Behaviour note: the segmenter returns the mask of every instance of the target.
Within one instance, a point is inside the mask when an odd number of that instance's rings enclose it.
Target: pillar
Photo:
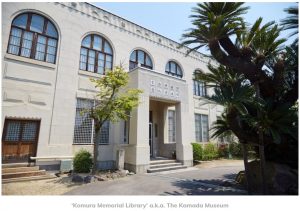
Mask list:
[[[191,141],[191,136],[190,132],[191,124],[190,125],[191,120],[189,117],[189,109],[188,104],[187,104],[183,102],[176,104],[175,108],[176,110],[176,159],[181,162],[185,165],[188,166],[192,166],[193,164],[193,157]]]

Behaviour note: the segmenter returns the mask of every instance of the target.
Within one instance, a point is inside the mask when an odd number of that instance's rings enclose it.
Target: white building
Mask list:
[[[122,63],[130,75],[130,87],[143,89],[140,106],[132,112],[130,121],[113,124],[107,123],[103,129],[99,148],[98,167],[105,169],[114,167],[119,149],[125,149],[125,168],[138,173],[147,171],[151,157],[171,157],[176,151],[176,159],[186,165],[192,166],[192,151],[191,142],[209,142],[209,128],[222,111],[218,106],[207,104],[202,97],[206,92],[205,86],[201,83],[193,81],[193,72],[198,69],[206,72],[208,60],[199,53],[195,52],[185,57],[187,48],[177,49],[178,43],[113,14],[87,3],[65,3],[2,3],[2,108],[2,162],[13,162],[25,159],[29,156],[58,158],[54,160],[41,160],[36,163],[47,169],[58,168],[60,158],[74,155],[81,147],[92,151],[93,145],[92,120],[79,114],[81,109],[92,104],[96,91],[89,78],[103,77],[105,68],[109,69]]]

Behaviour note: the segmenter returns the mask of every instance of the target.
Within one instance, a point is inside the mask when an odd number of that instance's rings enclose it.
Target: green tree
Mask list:
[[[138,89],[129,89],[127,86],[129,81],[129,77],[127,72],[120,66],[116,66],[112,71],[106,71],[105,76],[97,79],[91,79],[92,82],[95,83],[95,87],[98,91],[96,97],[96,101],[95,105],[91,108],[84,111],[84,112],[88,112],[90,116],[94,119],[94,128],[96,136],[94,141],[93,160],[94,166],[93,164],[92,173],[95,174],[97,170],[97,160],[99,152],[98,148],[99,144],[101,128],[106,121],[115,122],[122,120],[126,120],[130,117],[129,115],[132,110],[139,105],[139,95],[143,92]]]
[[[298,6],[296,7],[290,7],[284,10],[285,12],[289,14],[290,15],[281,21],[281,22],[285,30],[291,30],[289,29],[295,30],[289,35],[292,36],[297,35],[298,33]],[[296,42],[298,42],[298,39],[296,39]]]
[[[219,129],[232,132],[236,135],[241,143],[246,144],[258,145],[260,154],[261,170],[263,181],[263,192],[266,193],[265,165],[265,159],[271,159],[273,153],[271,149],[275,148],[279,153],[275,157],[280,157],[282,161],[294,165],[298,165],[298,160],[288,155],[292,153],[287,149],[291,146],[298,149],[297,129],[298,125],[296,103],[298,99],[298,60],[297,55],[290,53],[297,50],[292,46],[285,49],[284,45],[285,39],[280,39],[279,34],[284,29],[274,22],[263,24],[261,17],[249,28],[242,16],[249,8],[240,3],[199,3],[193,10],[192,21],[193,27],[183,37],[182,45],[195,44],[194,48],[189,51],[196,50],[204,46],[208,47],[213,58],[218,62],[220,66],[209,66],[210,74],[199,73],[195,75],[196,79],[204,80],[214,88],[215,94],[209,99],[225,107],[224,115],[225,121],[218,125]]]

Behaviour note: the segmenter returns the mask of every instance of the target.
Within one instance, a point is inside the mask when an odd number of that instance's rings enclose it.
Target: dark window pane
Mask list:
[[[130,62],[129,65],[129,69],[131,70],[135,68],[136,66],[137,68],[137,64],[134,62]]]
[[[93,47],[96,51],[97,50],[101,51],[102,49],[102,38],[98,36],[95,35],[94,38]]]
[[[46,57],[46,61],[50,63],[54,63],[55,61],[55,56],[51,54],[47,54]]]
[[[107,41],[105,41],[104,46],[104,52],[110,54],[112,54],[112,50],[110,46]]]
[[[25,29],[26,27],[28,16],[27,14],[23,14],[21,15],[14,19],[14,20],[12,24],[12,25],[20,27]]]
[[[86,112],[82,114],[83,110],[86,109],[91,108],[93,105],[93,100],[77,99],[76,114],[75,120],[74,137],[74,143],[80,143],[89,144],[93,143],[91,141],[92,135],[93,121],[89,114]]]
[[[171,67],[170,72],[175,74],[176,72],[176,64],[173,62],[171,62]]]
[[[168,74],[173,75],[171,76],[175,76],[181,78],[182,78],[183,74],[181,69],[179,65],[176,63],[172,61],[171,61],[167,63],[165,72]]]
[[[177,74],[178,76],[182,76],[182,72],[180,67],[181,66],[177,65]]]
[[[176,131],[175,114],[175,111],[169,110],[168,113],[168,130],[169,142],[174,142],[176,141],[175,137]]]
[[[19,139],[21,128],[21,123],[16,121],[9,121],[7,125],[7,129],[5,139],[7,141],[18,141]]]
[[[89,50],[88,65],[88,71],[94,72],[95,57],[95,51],[91,50]]]
[[[10,39],[9,43],[8,52],[9,53],[13,54],[18,55],[19,51],[20,44],[21,40],[21,36],[22,30],[16,28],[12,28]]]
[[[145,64],[144,59],[145,59],[144,55],[145,56],[144,52],[139,50],[138,53],[138,63],[143,64]]]
[[[47,25],[46,34],[53,37],[57,38],[58,36],[58,34],[56,30],[54,25],[50,22],[48,21]]]
[[[130,61],[136,61],[136,53],[138,52],[134,51],[133,51],[130,56]]]
[[[112,62],[112,56],[106,55],[106,61]]]
[[[147,54],[146,57],[146,65],[152,68],[153,67],[152,62],[149,56]]]
[[[44,18],[42,16],[36,15],[32,15],[31,23],[30,28],[31,31],[33,31],[41,33],[43,32],[44,22]]]
[[[83,55],[87,55],[87,52],[88,50],[84,48],[81,48],[81,52],[79,52]]]
[[[90,48],[91,42],[91,36],[90,35],[86,37],[85,37],[82,42],[82,46],[84,46]]]
[[[48,45],[54,47],[56,47],[57,43],[57,40],[49,38],[48,41]]]
[[[97,71],[97,73],[102,74],[104,74],[104,67],[102,66],[98,66]]]
[[[37,40],[37,44],[36,49],[35,59],[39,60],[43,61],[41,60],[44,60],[45,56],[46,42],[46,37],[39,35]]]
[[[55,55],[56,48],[54,47],[48,46],[47,49],[47,53],[50,54]]]
[[[100,60],[104,60],[104,54],[103,53],[99,53],[98,56],[99,61]]]
[[[36,136],[37,128],[38,126],[36,122],[26,122],[23,127],[22,140],[25,141],[34,141],[36,140]]]
[[[32,45],[33,33],[29,32],[24,32],[23,36],[22,47],[21,52],[21,56],[28,57],[30,57],[31,49]]]
[[[103,126],[102,126],[99,139],[99,143],[102,144],[108,144],[109,142],[109,121],[105,121],[107,122],[104,122]],[[95,140],[96,136],[93,130],[94,138]]]
[[[112,63],[107,61],[106,60],[105,68],[108,69],[112,69]]]

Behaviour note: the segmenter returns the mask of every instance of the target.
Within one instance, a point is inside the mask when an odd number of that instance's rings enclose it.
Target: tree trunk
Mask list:
[[[266,195],[267,193],[266,175],[265,173],[266,169],[265,162],[264,145],[264,141],[263,132],[260,124],[258,129],[259,141],[259,150],[260,164],[261,178],[262,182],[262,186],[261,188],[262,194]],[[256,82],[255,85],[256,94],[256,98],[259,99],[260,97],[260,91],[258,82]],[[259,110],[257,112],[258,119],[260,120],[261,118],[261,114]]]
[[[262,192],[264,195],[267,194],[267,190],[266,175],[265,170],[266,172],[265,156],[264,149],[264,145],[263,141],[262,132],[258,132],[260,133],[259,136],[259,143],[260,141],[259,148],[260,165],[260,166],[262,182]]]
[[[98,168],[97,164],[97,160],[99,153],[98,146],[99,148],[99,142],[100,138],[101,128],[97,130],[96,128],[98,127],[95,127],[95,139],[93,153],[93,164],[92,173],[93,175],[97,173]]]
[[[249,175],[248,160],[248,152],[246,144],[242,143],[241,143],[243,150],[243,156],[245,171],[245,176],[246,186],[248,193],[248,194],[252,194],[252,192],[250,188],[250,179]]]

